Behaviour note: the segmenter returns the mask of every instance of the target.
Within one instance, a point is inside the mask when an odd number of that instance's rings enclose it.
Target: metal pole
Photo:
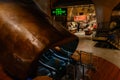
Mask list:
[[[82,65],[83,67],[83,80],[84,80],[84,65]]]

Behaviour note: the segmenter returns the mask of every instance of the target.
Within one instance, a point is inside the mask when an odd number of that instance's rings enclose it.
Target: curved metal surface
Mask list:
[[[35,14],[33,14],[32,10],[27,9],[29,8],[24,7],[17,3],[9,2],[10,3],[4,2],[0,2],[0,60],[7,71],[9,73],[13,75],[11,76],[15,76],[23,80],[24,79],[28,76],[30,70],[32,69],[34,62],[40,54],[41,54],[47,49],[56,45],[62,45],[78,39],[78,38],[70,33],[60,25],[53,21],[48,18],[47,20],[44,16],[39,16]]]

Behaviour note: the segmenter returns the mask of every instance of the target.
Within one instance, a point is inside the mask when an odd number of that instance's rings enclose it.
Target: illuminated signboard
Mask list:
[[[66,16],[67,14],[67,8],[56,8],[51,10],[51,15],[54,16]]]
[[[78,16],[74,16],[74,21],[86,21],[87,20],[87,16],[85,15],[80,15]]]

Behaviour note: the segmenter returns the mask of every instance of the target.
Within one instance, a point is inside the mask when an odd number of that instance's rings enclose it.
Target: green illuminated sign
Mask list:
[[[65,15],[63,16],[67,15],[67,8],[56,8],[51,10],[51,15],[56,16],[60,16]]]

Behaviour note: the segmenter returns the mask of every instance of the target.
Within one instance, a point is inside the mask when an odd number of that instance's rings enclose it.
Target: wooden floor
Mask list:
[[[87,71],[87,73],[90,78],[90,80],[120,80],[120,50],[114,49],[110,49],[97,47],[93,46],[98,42],[92,41],[91,36],[86,36],[88,37],[82,36],[81,38],[81,35],[77,35],[79,38],[79,43],[77,49],[77,50],[82,51],[89,52],[87,53],[92,53],[94,57],[93,58],[93,63],[96,69],[96,72],[94,72],[90,70]]]
[[[101,57],[93,56],[93,65],[95,69],[95,71],[93,71],[90,69],[88,69],[88,71],[86,73],[89,77],[90,80],[120,80],[120,70],[117,66],[102,58]]]
[[[86,78],[87,77],[89,78],[84,80],[120,80],[120,68],[114,64],[106,60],[101,57],[96,56],[91,53],[83,51],[80,51],[81,55],[81,59],[79,61],[83,62],[82,63],[82,64],[86,64],[88,67],[87,66],[87,71],[85,72],[85,76],[87,76],[83,78]]]
[[[80,51],[80,50],[88,52],[93,53],[93,55],[100,57],[114,64],[120,68],[120,50],[114,49],[109,49],[105,48],[95,47],[96,42],[91,40],[91,38],[87,36],[87,38],[85,37],[84,39],[82,35],[82,37],[78,35],[77,35],[79,38],[79,43],[77,47],[77,50]]]

